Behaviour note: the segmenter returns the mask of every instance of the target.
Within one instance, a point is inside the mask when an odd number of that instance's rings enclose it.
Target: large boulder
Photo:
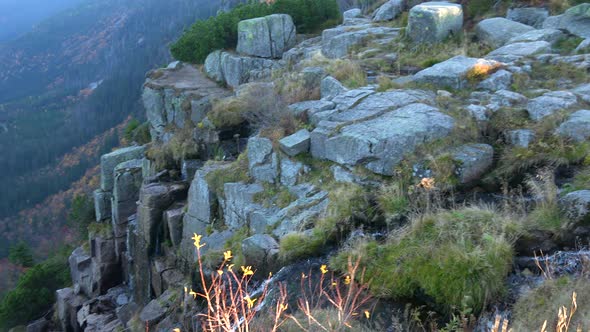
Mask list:
[[[101,156],[101,189],[104,191],[112,191],[114,184],[114,171],[116,166],[124,162],[135,159],[141,159],[143,156],[145,151],[145,147],[141,146],[132,146],[130,147],[122,148],[110,153]]]
[[[508,9],[506,17],[508,19],[514,21],[537,28],[537,29],[542,27],[543,23],[549,16],[549,12],[546,8],[528,7],[521,8],[514,8]]]
[[[557,128],[556,133],[561,136],[569,138],[577,142],[582,142],[587,141],[590,137],[590,110],[580,110],[570,115],[568,119]]]
[[[510,20],[503,18],[497,17],[483,20],[476,25],[476,33],[479,40],[488,44],[494,47],[498,47],[502,46],[512,38],[535,29],[530,26]]]
[[[409,12],[407,31],[407,35],[415,42],[430,42],[428,43],[440,42],[449,36],[460,34],[463,24],[463,11],[461,5],[447,2],[426,2],[413,7]]]
[[[420,103],[414,103],[382,114],[374,117],[369,117],[365,120],[347,122],[347,121],[336,122],[322,121],[316,129],[311,133],[311,153],[315,158],[326,159],[345,165],[353,166],[361,163],[370,170],[376,173],[386,175],[392,175],[395,167],[407,154],[412,152],[417,146],[446,136],[454,127],[454,121],[451,117],[441,113],[436,108]],[[348,114],[340,114],[342,120]],[[366,112],[374,112],[375,108]]]
[[[374,22],[390,21],[396,18],[403,12],[404,8],[404,0],[390,0],[386,2],[375,11],[372,18]]]
[[[577,97],[573,93],[565,91],[552,91],[530,100],[527,105],[526,109],[531,119],[535,121],[538,121],[545,117],[553,114],[558,111],[572,107],[577,103]]]
[[[590,38],[590,11],[589,13],[590,4],[586,3],[568,9],[563,15],[553,16],[546,19],[543,24],[543,28],[547,28],[562,29],[567,31],[572,34],[576,35],[583,38]]]
[[[292,19],[288,14],[274,14],[265,17],[255,18],[239,22],[238,27],[238,39],[237,50],[240,54],[268,58],[281,58],[284,52],[293,47],[296,42],[296,29]]]
[[[532,30],[512,38],[508,42],[509,44],[521,42],[530,42],[545,41],[551,44],[555,43],[566,36],[560,30],[554,29],[540,29],[538,30]]]
[[[419,72],[414,75],[414,80],[421,83],[431,84],[435,86],[443,88],[462,89],[468,84],[468,73],[476,71],[478,75],[490,73],[501,65],[497,61],[473,58],[462,56],[456,56],[452,58],[425,69]]]

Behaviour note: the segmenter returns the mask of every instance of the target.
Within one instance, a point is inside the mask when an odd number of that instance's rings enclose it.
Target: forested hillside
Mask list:
[[[145,72],[152,68],[166,64],[169,59],[168,44],[182,32],[184,27],[199,17],[206,17],[216,12],[217,2],[188,0],[159,1],[155,0],[108,0],[104,1],[86,1],[80,5],[57,15],[36,26],[31,32],[11,42],[0,45],[0,180],[4,184],[0,190],[0,229],[13,229],[19,217],[14,217],[18,212],[41,202],[50,195],[67,189],[89,169],[97,164],[99,154],[82,154],[65,165],[63,157],[124,121],[130,115],[143,116],[142,108],[138,101]],[[118,143],[117,136],[104,137],[97,152],[104,153]],[[4,257],[11,242],[0,232],[0,257]]]

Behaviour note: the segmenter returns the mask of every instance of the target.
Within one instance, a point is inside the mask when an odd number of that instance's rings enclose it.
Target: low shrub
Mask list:
[[[183,129],[175,132],[175,133],[169,141],[165,143],[155,143],[149,147],[146,153],[147,157],[154,162],[157,170],[170,169],[179,169],[181,161],[185,159],[197,159],[199,156],[199,148],[192,136],[192,126],[186,125]]]
[[[312,33],[337,24],[340,22],[341,15],[336,0],[277,0],[270,4],[263,2],[253,1],[240,5],[229,11],[220,13],[205,20],[200,20],[193,24],[171,47],[172,54],[176,59],[187,62],[202,63],[210,52],[215,50],[233,48],[237,43],[237,24],[242,20],[260,17],[275,13],[282,13],[289,14],[293,19],[299,33]]]
[[[345,262],[350,255],[361,259],[362,266],[367,268],[366,273],[371,276],[370,288],[375,295],[388,298],[412,298],[419,294],[423,294],[432,299],[440,310],[447,313],[464,308],[470,308],[476,313],[481,311],[489,301],[505,293],[504,277],[510,272],[513,255],[512,245],[521,231],[520,223],[510,217],[488,208],[469,207],[448,211],[442,211],[414,218],[407,227],[391,235],[385,244],[380,244],[374,241],[364,243],[351,250],[345,250],[333,258],[331,262],[336,269],[343,269]]]
[[[43,262],[36,265],[29,269],[21,276],[15,289],[8,292],[0,303],[0,331],[3,327],[7,329],[19,324],[23,324],[38,318],[44,314],[52,305],[55,301],[55,291],[68,285],[71,281],[67,260],[70,252],[70,248],[64,248]]]
[[[565,328],[561,329],[554,328],[559,320],[557,313],[560,312],[562,307],[567,308],[568,315],[572,318],[568,324],[572,331],[585,331],[590,329],[590,290],[590,284],[584,276],[577,279],[566,277],[547,280],[539,287],[519,298],[515,305],[514,304],[511,326],[514,331],[539,331],[546,321],[548,328],[543,331],[568,331]],[[572,294],[575,293],[581,295],[575,299],[576,306],[572,313]],[[571,318],[566,317],[566,322]]]

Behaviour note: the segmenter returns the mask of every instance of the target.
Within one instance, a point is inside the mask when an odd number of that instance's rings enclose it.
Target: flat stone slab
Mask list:
[[[476,25],[476,34],[479,40],[495,47],[500,47],[507,43],[510,39],[535,29],[533,27],[504,18],[497,17],[483,20]]]
[[[293,134],[284,138],[279,141],[281,150],[290,156],[295,156],[301,153],[307,152],[309,150],[310,140],[310,133],[307,129],[303,129]]]
[[[414,80],[421,83],[431,84],[443,88],[461,89],[467,85],[467,74],[472,70],[476,70],[486,72],[490,72],[501,64],[493,60],[472,58],[463,56],[456,56],[452,58],[425,69],[419,72],[414,75]]]
[[[548,29],[531,30],[515,37],[511,38],[507,43],[510,44],[521,42],[531,42],[544,41],[548,42],[552,44],[556,42],[565,36],[560,30],[548,28]]]
[[[545,53],[551,51],[551,43],[544,41],[536,41],[534,42],[520,42],[506,45],[495,50],[489,53],[486,57],[505,56],[512,56],[521,57],[535,55],[541,53]]]
[[[530,100],[527,105],[526,109],[531,119],[535,121],[538,121],[547,116],[554,114],[556,111],[569,108],[573,106],[577,103],[577,98],[573,93],[565,91],[552,91]]]
[[[312,133],[311,138],[311,153],[315,158],[331,160],[340,164],[352,166],[361,164],[375,173],[386,175],[392,175],[395,167],[403,158],[407,154],[411,152],[419,145],[448,135],[454,127],[454,120],[449,116],[439,112],[436,108],[425,104],[415,103],[376,116],[363,121],[346,124],[335,122],[322,121]]]

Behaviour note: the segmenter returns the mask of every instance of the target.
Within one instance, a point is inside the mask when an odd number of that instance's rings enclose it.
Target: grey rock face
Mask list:
[[[562,210],[570,221],[576,224],[585,222],[590,221],[590,190],[580,190],[568,194],[563,197],[560,201],[560,205]]]
[[[515,92],[507,90],[499,90],[492,95],[490,99],[490,103],[487,107],[494,111],[495,111],[503,107],[512,107],[516,106],[525,105],[528,100],[525,96]]]
[[[466,107],[465,106],[465,110],[469,112],[474,119],[479,122],[484,122],[489,120],[488,114],[488,110],[485,106],[471,104]]]
[[[208,55],[204,63],[204,70],[207,76],[212,79],[218,82],[224,82],[224,76],[221,65],[221,60],[222,50],[216,50]]]
[[[503,18],[496,17],[496,18],[485,19],[476,25],[476,33],[479,40],[488,44],[494,47],[499,47],[504,45],[512,38],[530,31],[534,29],[533,27]]]
[[[289,105],[289,109],[292,114],[296,116],[307,116],[308,118],[315,113],[330,110],[334,108],[335,104],[330,101],[326,100],[312,100],[310,101],[305,101],[296,103]]]
[[[143,179],[142,174],[142,168],[143,162],[140,158],[119,164],[115,169],[115,178],[112,202],[112,221],[115,237],[125,239],[127,231],[127,220],[132,214],[136,213],[137,207],[136,203],[139,198],[139,191],[141,187]],[[117,250],[118,254],[122,251]]]
[[[499,48],[489,53],[486,57],[508,56],[521,57],[534,55],[536,54],[549,52],[551,49],[551,43],[544,41],[538,41],[534,42],[520,42],[506,45]]]
[[[543,118],[552,114],[559,110],[569,108],[573,106],[577,103],[577,98],[573,93],[565,91],[552,91],[541,96],[530,100],[527,105],[526,109],[531,119],[535,121],[539,121]]]
[[[281,150],[288,155],[292,157],[305,152],[309,151],[310,139],[310,134],[307,129],[303,129],[289,136],[282,138],[279,142]]]
[[[77,321],[77,313],[87,299],[88,298],[76,294],[72,288],[65,288],[56,291],[56,308],[60,326],[62,331],[67,332],[78,332],[82,330]]]
[[[48,331],[49,325],[50,322],[44,317],[41,318],[27,325],[26,330],[26,332],[44,332]]]
[[[240,54],[268,58],[278,58],[282,57],[283,53],[294,46],[296,42],[296,29],[292,19],[289,15],[283,14],[275,14],[264,17],[240,21],[238,27],[238,41],[237,50]]]
[[[537,29],[542,27],[544,21],[549,17],[549,13],[547,9],[541,8],[530,7],[528,8],[513,8],[508,10],[506,18],[510,20],[514,21],[537,28]]]
[[[302,163],[294,161],[289,158],[281,158],[280,163],[280,182],[282,185],[290,187],[296,185],[300,174],[302,173],[304,167]]]
[[[512,38],[508,42],[509,44],[521,42],[528,42],[545,41],[553,44],[565,36],[560,30],[554,29],[540,29],[538,30],[532,30],[530,31]]]
[[[107,219],[111,217],[111,200],[112,194],[101,189],[96,189],[93,193],[96,221],[99,222]]]
[[[534,141],[535,135],[533,131],[529,129],[520,129],[516,130],[512,130],[505,133],[506,141],[507,139],[508,144],[515,146],[526,148]]]
[[[492,146],[485,144],[468,144],[455,149],[452,153],[453,158],[460,163],[458,170],[458,177],[461,184],[466,184],[471,183],[479,179],[489,168],[493,162],[494,151]]]
[[[577,87],[571,91],[575,94],[584,101],[588,103],[590,103],[590,83],[586,84],[584,84]]]
[[[588,15],[587,8],[588,4],[581,4],[567,10],[564,14],[556,16],[552,16],[546,19],[543,24],[543,28],[563,29],[574,35],[584,38],[590,38],[590,16]]]
[[[452,58],[425,69],[414,75],[415,81],[423,83],[432,84],[438,87],[449,87],[455,89],[460,89],[466,86],[468,82],[466,76],[475,66],[485,66],[491,68],[495,67],[499,65],[496,61],[490,60],[471,58],[463,56],[456,56]]]
[[[240,183],[227,183],[224,185],[225,199],[223,207],[225,219],[225,222],[229,229],[236,230],[248,225],[249,223],[249,215],[258,205],[254,203],[254,196],[264,190],[260,184],[251,184],[251,185]]]
[[[359,18],[362,17],[362,13],[361,9],[357,8],[353,8],[344,12],[343,15],[344,20],[349,19]]]
[[[184,160],[182,161],[181,170],[181,176],[184,181],[192,181],[197,170],[201,168],[203,166],[204,162],[200,160]]]
[[[254,178],[260,181],[272,183],[275,183],[278,173],[278,157],[273,151],[272,143],[269,138],[257,137],[251,137],[248,141],[248,155],[250,175]]]
[[[335,28],[324,30],[322,34],[322,53],[325,57],[333,59],[346,57],[351,49],[356,46],[361,45],[368,40],[377,38],[381,36],[396,37],[399,33],[399,29],[395,28],[379,27],[374,27],[370,25],[359,25],[355,26],[340,26]]]
[[[149,326],[153,326],[159,322],[165,317],[166,313],[174,307],[175,298],[178,297],[176,292],[170,290],[166,290],[159,298],[153,300],[145,307],[141,311],[139,317],[140,321],[145,324]]]
[[[281,67],[278,61],[269,59],[238,55],[227,52],[223,52],[221,55],[221,68],[225,82],[229,87],[236,88],[242,84],[270,77],[273,69],[276,69]]]
[[[322,79],[327,76],[326,71],[321,67],[306,67],[301,72],[301,76],[303,80],[304,86],[306,89],[311,90],[318,88],[320,88]]]
[[[338,80],[331,76],[328,76],[323,79],[321,83],[321,98],[329,100],[338,95],[348,90]]]
[[[183,227],[184,207],[178,207],[180,208],[171,209],[164,212],[164,221],[167,226],[172,244],[175,248],[179,247],[183,238]]]
[[[463,25],[463,11],[461,5],[447,2],[426,2],[410,8],[408,20],[407,34],[413,41],[422,43],[427,42],[431,43],[436,42],[440,42],[450,35],[456,35],[460,33]]]
[[[276,268],[279,250],[279,245],[273,237],[264,234],[256,234],[242,241],[242,251],[244,255],[246,265],[252,266],[256,266],[258,276],[266,276],[269,272],[273,272],[273,269]]]
[[[568,119],[557,128],[556,133],[560,136],[569,138],[577,142],[582,142],[587,141],[590,137],[590,110],[580,110],[570,115]]]
[[[369,169],[378,174],[392,175],[394,167],[401,161],[406,154],[412,152],[418,145],[447,135],[454,126],[454,120],[450,117],[439,112],[436,108],[423,104],[411,104],[392,111],[361,121],[348,124],[323,121],[311,134],[311,150],[313,157],[330,160],[345,165],[351,165],[363,164]]]
[[[90,296],[92,293],[92,264],[90,255],[87,254],[81,246],[73,251],[68,260],[69,264],[72,281],[75,287],[80,290],[80,293]]]
[[[101,156],[101,189],[104,191],[112,191],[114,184],[114,171],[116,166],[124,162],[135,159],[142,159],[146,148],[142,146],[133,146],[120,149],[105,155]]]
[[[590,38],[586,38],[578,45],[574,51],[576,53],[590,53]]]
[[[492,74],[487,78],[480,82],[477,87],[481,89],[492,91],[504,90],[509,88],[512,82],[512,73],[502,69]]]
[[[372,18],[374,22],[390,21],[396,18],[401,14],[404,9],[404,2],[401,0],[389,0],[377,9],[374,13]]]

